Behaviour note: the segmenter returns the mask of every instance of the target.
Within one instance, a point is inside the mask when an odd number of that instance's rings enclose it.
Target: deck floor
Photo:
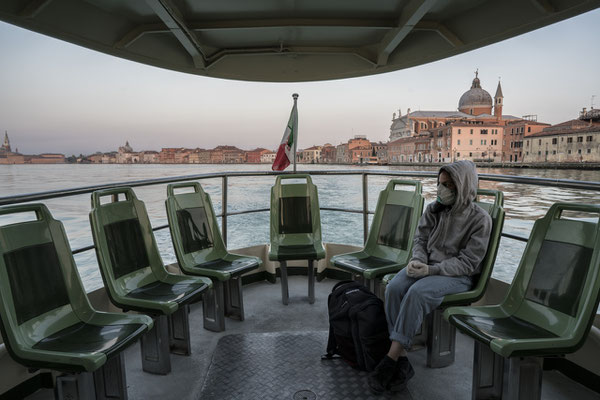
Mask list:
[[[226,331],[221,333],[210,332],[203,329],[201,304],[193,305],[190,317],[190,326],[192,339],[192,357],[171,355],[172,372],[165,376],[152,375],[142,372],[139,344],[130,347],[125,353],[128,394],[130,400],[169,399],[210,399],[232,398],[241,399],[268,398],[293,399],[295,394],[304,389],[317,394],[316,400],[332,398],[367,399],[358,395],[366,384],[366,375],[350,369],[346,369],[352,376],[349,383],[358,389],[345,397],[328,395],[319,378],[312,383],[306,377],[325,368],[317,355],[325,351],[328,326],[327,311],[327,297],[336,281],[327,279],[315,284],[316,299],[313,305],[308,304],[306,276],[293,276],[289,279],[290,301],[288,306],[282,305],[280,285],[263,282],[251,284],[244,287],[245,322],[226,319]],[[216,371],[222,371],[223,349],[218,348],[219,340],[225,346],[238,345],[246,340],[253,344],[270,343],[277,337],[284,338],[304,337],[311,339],[306,342],[306,349],[288,348],[290,356],[303,351],[302,362],[295,363],[299,371],[288,370],[287,384],[280,384],[281,395],[259,396],[251,391],[243,395],[233,390],[227,393],[238,394],[222,397],[212,391]],[[413,351],[408,355],[417,373],[404,392],[391,396],[384,396],[380,398],[409,399],[470,399],[471,393],[473,343],[471,339],[461,334],[457,334],[456,362],[450,367],[439,369],[429,369],[425,367],[426,351],[422,349]],[[600,395],[553,371],[544,371],[542,399],[600,399]],[[31,400],[53,399],[52,390],[41,390],[27,398]],[[314,358],[314,369],[307,369],[306,356]],[[235,359],[235,353],[228,348],[227,357]],[[245,376],[249,375],[231,373],[231,378]],[[264,333],[280,333],[275,335],[259,335]],[[232,387],[239,383],[231,380]],[[248,366],[246,357],[243,368]],[[280,352],[279,357],[286,356]]]

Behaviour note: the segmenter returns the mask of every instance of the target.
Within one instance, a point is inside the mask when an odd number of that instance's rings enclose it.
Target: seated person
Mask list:
[[[369,376],[369,386],[374,393],[381,393],[386,390],[399,391],[404,389],[408,380],[414,375],[414,371],[407,357],[406,349],[410,348],[412,339],[421,326],[424,317],[440,305],[445,295],[468,291],[473,285],[473,279],[480,271],[482,261],[486,253],[493,222],[487,212],[474,203],[478,186],[478,178],[474,162],[469,161],[459,161],[442,167],[438,173],[437,200],[428,205],[419,222],[415,236],[412,257],[406,267],[397,274],[387,286],[385,296],[385,308],[390,336],[391,346],[388,353]]]

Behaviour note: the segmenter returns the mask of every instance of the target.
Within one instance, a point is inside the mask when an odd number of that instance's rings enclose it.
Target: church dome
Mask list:
[[[488,92],[481,88],[480,81],[478,78],[476,72],[476,76],[472,84],[471,89],[464,93],[460,98],[458,106],[458,109],[462,111],[464,109],[479,107],[492,107],[493,103],[491,95]]]

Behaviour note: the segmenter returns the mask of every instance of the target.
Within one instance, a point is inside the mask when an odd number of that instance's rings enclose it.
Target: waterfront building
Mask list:
[[[117,153],[116,158],[116,162],[120,164],[125,164],[138,163],[140,162],[138,153],[134,152],[128,141],[127,140],[125,146],[120,146]]]
[[[158,163],[159,161],[159,153],[156,151],[151,150],[147,150],[139,153],[139,158],[140,162],[147,164],[151,164]]]
[[[596,118],[582,119],[577,119],[568,121],[545,128],[541,131],[525,137],[524,152],[525,150],[523,161],[531,163],[556,162],[600,162],[600,111]],[[579,118],[585,118],[589,115],[585,114]]]
[[[266,163],[271,164],[275,161],[276,155],[276,153],[271,151],[269,151],[267,152],[262,154],[261,157],[261,163]]]
[[[322,146],[312,146],[302,150],[298,152],[298,160],[303,163],[317,163],[321,162],[321,154]]]
[[[102,164],[109,164],[116,163],[116,152],[107,152],[109,153],[104,153],[102,157]]]
[[[184,148],[162,148],[160,152],[159,153],[159,161],[160,163],[169,164],[176,163],[176,153],[180,152]]]
[[[537,133],[550,126],[550,124],[537,122],[537,116],[530,115],[528,116],[524,116],[522,120],[510,121],[507,124],[504,129],[502,141],[502,162],[512,162],[523,161],[523,141],[524,137]]]
[[[102,163],[103,154],[99,152],[95,153],[86,157],[89,162],[91,163],[98,164]]]
[[[262,148],[257,148],[253,150],[251,150],[246,152],[246,162],[249,163],[261,163],[261,156],[266,153],[269,153],[270,151],[266,149]]]
[[[189,152],[188,158],[188,162],[191,164],[199,164],[210,163],[210,152],[211,151],[203,149],[197,148],[190,153]]]
[[[381,142],[371,142],[371,146],[373,150],[372,156],[376,157],[376,162],[379,164],[386,164],[388,161],[387,151],[388,149],[388,143],[383,142],[379,141]]]
[[[336,146],[336,158],[335,156],[336,163],[342,164],[347,163],[349,163],[349,159],[348,154],[349,152],[348,147],[348,143],[342,143]]]
[[[25,156],[25,162],[33,164],[60,164],[65,163],[65,157],[63,154],[51,153],[44,153],[37,155]]]
[[[331,143],[326,143],[321,149],[321,162],[326,163],[335,163],[336,159],[336,147],[330,144]]]
[[[21,164],[25,163],[25,157],[18,153],[18,149],[16,152],[12,152],[9,138],[7,133],[5,130],[5,134],[3,143],[0,147],[0,164]]]
[[[498,84],[494,98],[485,90],[481,86],[477,71],[472,82],[471,88],[461,95],[458,104],[458,110],[448,111],[412,111],[408,109],[406,115],[402,115],[400,110],[393,114],[392,124],[390,128],[390,142],[407,137],[416,136],[422,132],[437,128],[455,122],[468,122],[504,125],[510,121],[520,120],[520,118],[502,113],[504,102],[504,98],[500,82]]]

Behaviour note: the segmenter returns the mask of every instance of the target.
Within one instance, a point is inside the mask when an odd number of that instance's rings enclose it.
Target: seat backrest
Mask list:
[[[104,283],[112,299],[117,299],[123,297],[132,290],[165,278],[167,274],[154,237],[148,215],[144,203],[138,199],[131,188],[124,187],[96,191],[92,193],[92,209],[89,215],[99,266]],[[102,203],[106,198],[110,201]]]
[[[198,182],[184,182],[186,183],[168,184],[166,206],[170,230],[177,259],[182,270],[209,261],[222,258],[227,255],[226,248],[222,239],[217,221],[210,197],[202,188]],[[187,189],[189,190],[183,193],[176,193],[176,190]],[[191,193],[189,189],[194,189]]]
[[[270,228],[270,239],[272,244],[285,245],[306,245],[322,241],[321,234],[320,212],[318,198],[317,187],[313,184],[310,176],[306,174],[278,175],[275,184],[271,189]],[[295,180],[288,184],[289,180]]]
[[[478,189],[476,204],[489,213],[492,220],[492,229],[489,240],[487,250],[481,265],[481,270],[473,287],[470,291],[446,296],[443,301],[443,307],[454,305],[465,304],[470,304],[479,300],[484,294],[492,274],[501,239],[505,215],[503,204],[504,197],[502,192],[498,190],[484,189]],[[482,201],[482,197],[492,197],[494,201]]]
[[[0,207],[0,218],[13,220],[21,213],[19,220],[28,219],[24,222],[9,223],[0,227],[0,316],[2,335],[9,351],[15,359],[25,365],[31,364],[21,357],[23,349],[30,348],[40,340],[82,320],[93,310],[85,293],[62,223],[54,219],[44,204],[26,204],[12,206]]]
[[[544,217],[535,222],[515,276],[505,299],[501,306],[515,316],[530,322],[564,338],[572,338],[572,352],[583,343],[597,310],[600,293],[600,225],[598,219],[600,215],[600,206],[564,203],[554,203]],[[577,213],[595,214],[593,219],[582,219]],[[565,210],[570,214],[565,216]],[[578,218],[572,219],[573,214]]]
[[[369,255],[392,260],[402,264],[408,262],[412,249],[414,236],[418,222],[423,210],[424,198],[422,194],[422,187],[421,182],[415,181],[394,179],[389,181],[385,189],[380,194],[365,246],[365,250]]]

